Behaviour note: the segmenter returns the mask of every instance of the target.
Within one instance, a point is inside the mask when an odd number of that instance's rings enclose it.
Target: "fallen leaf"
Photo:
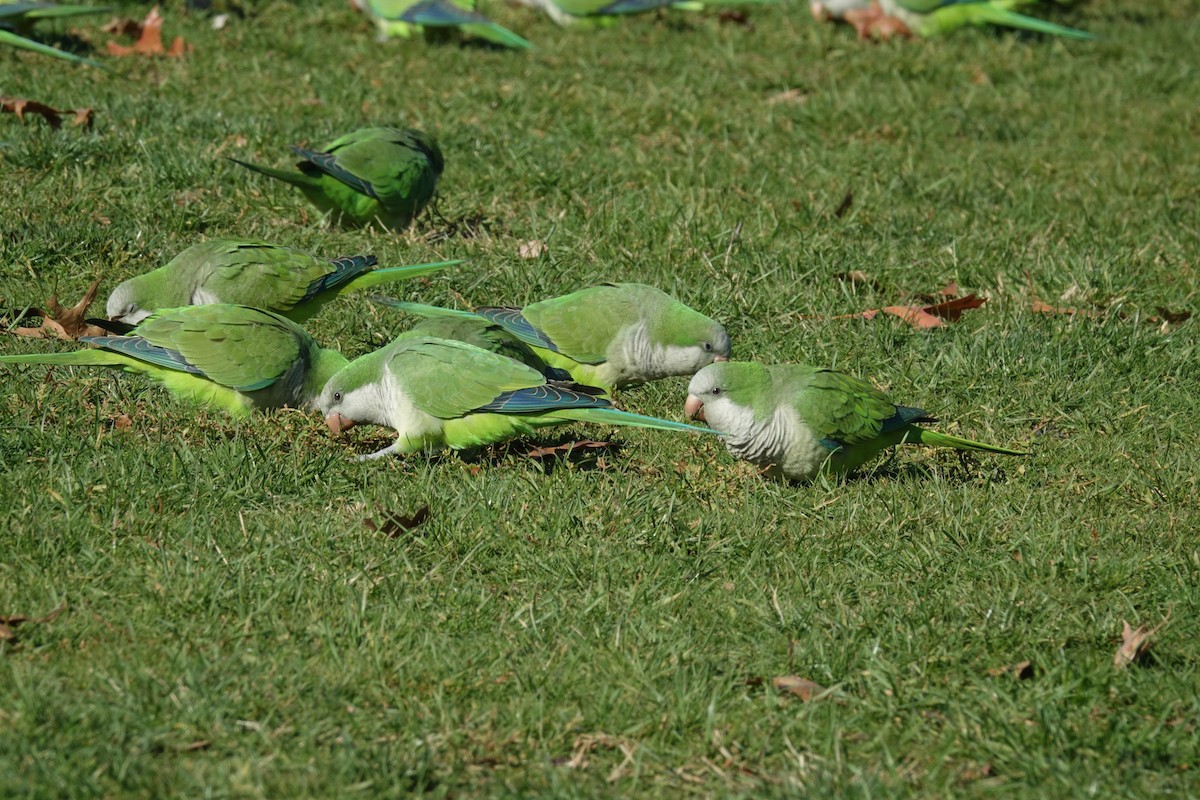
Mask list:
[[[133,425],[131,418],[127,414],[121,413],[113,421],[113,427],[118,430],[128,430],[132,429]]]
[[[799,103],[808,102],[809,94],[798,88],[793,88],[778,93],[769,97],[766,101],[768,105],[773,105],[786,102],[794,102]]]
[[[1028,659],[1015,664],[992,668],[987,670],[987,674],[992,677],[998,677],[1006,675],[1010,675],[1014,677],[1018,680],[1025,680],[1033,676],[1033,670],[1031,662]]]
[[[173,58],[178,58],[191,49],[191,45],[185,45],[182,36],[175,37],[169,49],[164,47],[162,37],[163,18],[159,11],[159,6],[155,5],[136,29],[138,38],[132,46],[126,46],[111,42],[106,43],[108,50],[112,55],[120,57],[135,55],[161,55]],[[134,32],[125,25],[120,32]]]
[[[65,599],[53,610],[45,616],[32,618],[24,615],[0,615],[0,641],[11,641],[16,639],[15,629],[25,624],[38,624],[51,622],[59,616],[67,607]]]
[[[1139,656],[1147,650],[1149,638],[1159,631],[1168,622],[1170,614],[1154,628],[1147,630],[1144,625],[1139,625],[1137,629],[1132,628],[1128,622],[1123,620],[1122,642],[1114,656],[1113,663],[1114,669],[1120,670],[1137,660]]]
[[[381,522],[377,523],[372,519],[368,518],[363,520],[363,525],[371,530],[383,533],[391,538],[397,538],[402,534],[408,532],[426,522],[431,516],[430,506],[426,504],[410,515],[404,515],[392,513],[382,512]]]
[[[545,243],[539,240],[531,240],[521,244],[519,248],[519,257],[525,259],[532,259],[537,258],[546,252],[546,247]]]
[[[1191,318],[1192,313],[1187,311],[1173,312],[1164,307],[1158,306],[1156,311],[1163,321],[1173,324],[1178,324],[1186,321]]]
[[[30,317],[41,317],[41,325],[34,327],[15,327],[7,329],[14,335],[32,338],[47,338],[54,337],[73,341],[81,336],[102,336],[106,334],[106,330],[87,323],[86,319],[87,309],[95,300],[101,279],[97,278],[91,285],[79,302],[70,307],[61,307],[56,293],[51,295],[47,303],[47,310],[32,308],[25,309],[13,320],[7,321],[7,326]]]
[[[526,457],[535,459],[546,458],[555,458],[561,456],[569,458],[575,451],[582,451],[592,449],[608,449],[613,447],[613,443],[608,441],[580,440],[576,441],[570,441],[558,444],[535,447],[526,453]]]
[[[842,200],[836,208],[833,213],[835,217],[840,219],[849,211],[853,204],[854,197],[853,190],[848,188]]]
[[[139,21],[128,18],[123,18],[113,17],[109,22],[104,24],[100,29],[104,32],[116,35],[128,35],[136,38],[141,36],[143,26]]]
[[[726,9],[721,11],[718,16],[718,19],[721,24],[734,24],[752,31],[756,28],[750,20],[749,14],[743,10]]]
[[[915,327],[926,329],[944,325],[944,320],[957,321],[964,311],[981,307],[987,299],[971,294],[964,297],[926,306],[890,306],[880,309],[885,313],[897,316]]]
[[[798,696],[804,703],[827,698],[828,689],[812,681],[793,675],[772,678],[771,684],[777,691],[789,693]]]
[[[90,108],[59,110],[40,102],[19,98],[0,98],[0,112],[15,114],[19,120],[24,120],[25,113],[37,114],[43,118],[52,128],[57,130],[61,127],[64,116],[70,116],[73,125],[90,128],[94,120],[94,110]]]

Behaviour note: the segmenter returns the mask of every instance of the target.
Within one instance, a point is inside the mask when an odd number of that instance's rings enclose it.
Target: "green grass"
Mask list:
[[[374,251],[385,264],[471,256],[470,265],[402,291],[424,302],[521,303],[611,278],[653,282],[728,325],[738,357],[835,364],[943,417],[945,430],[1006,445],[1031,443],[1035,455],[1023,460],[908,449],[854,481],[797,487],[765,482],[710,439],[620,431],[624,448],[597,469],[543,467],[516,454],[469,464],[453,457],[352,464],[346,455],[386,441],[380,430],[333,441],[314,417],[285,412],[241,425],[176,404],[140,379],[96,370],[4,369],[0,437],[0,614],[65,612],[0,644],[0,797],[798,796],[1200,796],[1198,739],[1200,340],[1195,319],[1162,331],[1144,320],[1159,308],[1196,311],[1200,231],[1195,49],[1200,19],[1186,3],[1099,1],[1047,16],[1097,33],[1090,45],[971,30],[943,41],[862,46],[848,30],[814,26],[802,4],[753,9],[753,32],[704,14],[641,18],[600,34],[562,32],[530,13],[493,6],[496,18],[540,45],[534,54],[373,40],[371,25],[334,1],[264,4],[218,33],[170,3],[165,33],[195,43],[186,60],[116,62],[118,76],[0,51],[5,94],[99,110],[91,132],[0,115],[0,293],[5,307],[78,296],[95,274],[114,282],[157,265],[203,236],[254,235],[332,255]],[[297,195],[224,161],[226,155],[285,165],[287,143],[319,143],[364,123],[411,124],[436,132],[448,160],[437,213],[403,235],[327,230]],[[893,319],[815,321],[905,300],[953,281],[990,301],[945,329],[920,333]],[[400,319],[358,297],[332,308],[311,326],[321,341],[356,355],[400,329]],[[1153,625],[1170,616],[1143,665],[1113,672],[1122,619]],[[626,393],[629,408],[678,418],[682,379]],[[834,688],[835,699],[809,704],[771,689],[770,678],[792,673]],[[427,505],[430,521],[393,539],[362,522]],[[1025,274],[1044,300],[1100,313],[1076,318],[1031,313]],[[988,672],[1026,659],[1034,666],[1028,680]],[[848,270],[865,270],[882,289],[836,280]],[[6,338],[3,353],[63,346]],[[520,259],[521,243],[546,241],[545,256]],[[464,229],[481,217],[485,236],[429,236]],[[832,214],[850,188],[851,210]]]

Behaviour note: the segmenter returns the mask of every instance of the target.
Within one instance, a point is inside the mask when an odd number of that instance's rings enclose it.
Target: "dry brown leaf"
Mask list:
[[[580,440],[535,447],[526,453],[526,457],[536,459],[544,458],[569,457],[577,451],[582,451],[592,449],[607,449],[613,447],[613,443],[608,441]]]
[[[531,240],[520,244],[518,253],[520,258],[525,259],[531,259],[538,258],[546,252],[546,244],[540,240]]]
[[[786,102],[791,103],[802,103],[807,102],[809,98],[809,94],[798,88],[792,88],[773,95],[766,100],[767,105],[773,105]]]
[[[164,47],[162,37],[163,18],[159,11],[159,6],[156,4],[136,28],[138,39],[132,46],[126,46],[111,42],[107,42],[107,49],[112,55],[120,57],[136,55],[161,55],[177,59],[193,47],[185,44],[181,36],[175,37],[169,49]],[[133,32],[126,25],[121,31]]]
[[[743,10],[727,9],[721,11],[718,16],[719,23],[724,24],[734,24],[752,31],[756,28],[750,20],[749,13]]]
[[[11,641],[15,639],[16,635],[15,629],[24,624],[38,624],[51,622],[59,616],[67,607],[65,599],[53,610],[44,616],[32,618],[24,615],[0,615],[0,641]]]
[[[840,219],[849,211],[853,204],[854,197],[853,190],[848,188],[843,198],[837,207],[833,211],[834,216]]]
[[[79,302],[69,308],[61,306],[55,293],[47,301],[47,310],[32,308],[23,310],[16,319],[10,320],[9,324],[31,317],[41,317],[41,325],[34,327],[15,327],[8,330],[14,335],[31,338],[59,338],[69,340],[75,340],[82,336],[105,336],[107,331],[87,323],[87,309],[95,300],[100,282],[98,277],[91,285]]]
[[[1113,661],[1114,669],[1120,670],[1137,660],[1140,655],[1146,651],[1150,637],[1159,631],[1169,620],[1169,616],[1152,629],[1146,629],[1144,625],[1139,625],[1137,629],[1132,628],[1128,622],[1123,620],[1122,642],[1115,653]]]
[[[789,693],[799,697],[802,701],[807,702],[824,699],[828,696],[828,689],[812,681],[793,675],[773,677],[771,681],[772,685],[777,691]]]
[[[1033,676],[1033,670],[1031,662],[1028,659],[1014,664],[992,668],[987,670],[987,674],[992,677],[999,677],[1005,675],[1010,675],[1014,677],[1018,680],[1025,680]]]
[[[69,116],[73,125],[90,128],[94,120],[94,110],[90,108],[59,110],[40,102],[19,98],[0,98],[0,113],[14,113],[19,119],[24,120],[25,113],[40,115],[53,129],[60,129],[64,117]]]
[[[132,420],[127,414],[121,413],[113,421],[113,427],[117,430],[130,430],[133,426]]]
[[[363,519],[363,525],[371,530],[383,533],[391,538],[398,538],[401,534],[409,532],[427,521],[431,515],[430,506],[426,504],[410,515],[404,515],[393,513],[381,512],[381,522],[377,523],[371,518]]]

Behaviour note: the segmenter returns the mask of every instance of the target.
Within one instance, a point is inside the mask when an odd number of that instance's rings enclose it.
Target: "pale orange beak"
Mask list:
[[[325,419],[327,425],[334,435],[340,434],[348,430],[356,424],[354,420],[347,418],[336,412],[331,412]]]
[[[823,3],[819,2],[810,2],[810,12],[815,20],[818,22],[824,22],[828,20],[830,15]]]
[[[730,357],[722,355],[718,355],[713,358],[714,362],[730,362]]]
[[[703,401],[697,396],[689,394],[684,407],[685,414],[688,419],[698,419],[705,422]]]

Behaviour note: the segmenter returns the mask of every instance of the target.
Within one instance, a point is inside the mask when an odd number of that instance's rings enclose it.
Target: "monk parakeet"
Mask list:
[[[772,3],[776,0],[516,0],[519,4],[542,10],[559,26],[605,26],[613,24],[622,17],[664,9],[699,11],[710,5],[743,5],[753,3]]]
[[[874,0],[864,3],[853,0],[814,0],[811,6],[812,12],[818,19],[833,17],[844,19],[854,25],[861,37],[889,38],[893,35],[914,34],[925,37],[946,34],[969,25],[981,26],[990,24],[1083,40],[1093,39],[1092,34],[1018,13],[1015,9],[1033,5],[1032,0]]]
[[[103,64],[47,45],[30,38],[33,25],[40,20],[66,18],[88,14],[107,13],[109,8],[78,5],[61,5],[44,2],[0,2],[0,42],[49,56],[69,61],[107,69]]]
[[[542,373],[548,380],[567,382],[574,380],[568,371],[550,366],[528,345],[499,325],[479,316],[434,316],[423,319],[408,332],[430,337],[464,342],[527,364]]]
[[[0,356],[0,363],[96,366],[113,366],[148,376],[181,400],[220,409],[236,417],[248,416],[255,411],[282,407],[313,408],[328,378],[348,363],[337,351],[321,348],[303,328],[279,314],[243,306],[223,304],[164,309],[137,326],[129,336],[81,337],[98,348],[70,352]]]
[[[357,256],[323,260],[295,248],[247,239],[215,239],[188,247],[164,266],[119,283],[107,300],[106,311],[110,318],[136,324],[158,309],[181,306],[232,303],[270,310],[302,323],[319,312],[327,303],[344,294],[390,282],[416,277],[463,262],[459,260],[377,269],[375,256]]]
[[[375,20],[381,41],[393,35],[404,38],[423,32],[428,40],[456,30],[504,46],[517,49],[530,49],[531,43],[496,23],[477,11],[477,3],[473,0],[351,0],[352,5]]]
[[[406,228],[434,196],[438,179],[444,168],[444,158],[432,136],[418,130],[387,127],[372,127],[359,129],[335,139],[320,152],[292,146],[292,151],[302,159],[297,165],[298,172],[290,172],[233,159],[239,165],[298,187],[309,201],[339,224],[366,225],[376,221],[389,228]]]
[[[921,428],[917,424],[937,422],[922,409],[895,405],[873,385],[838,371],[791,364],[768,366],[741,361],[706,366],[690,380],[685,408],[688,417],[705,420],[712,429],[724,435],[727,448],[735,456],[767,469],[769,475],[807,481],[823,470],[836,474],[847,474],[887,448],[907,442],[1010,455],[1027,455],[1020,451],[990,445]]]
[[[329,427],[335,434],[362,422],[393,427],[399,436],[394,444],[363,459],[441,448],[463,449],[527,435],[542,427],[578,422],[712,433],[707,429],[617,410],[605,399],[573,389],[570,384],[550,383],[535,368],[466,343],[407,333],[378,351],[359,357],[329,379],[318,403]]]
[[[729,359],[732,344],[723,326],[683,304],[658,289],[644,284],[623,283],[599,285],[521,308],[481,307],[470,313],[417,304],[390,301],[386,304],[422,316],[450,315],[484,318],[501,326],[532,347],[547,364],[569,371],[575,382],[609,391],[672,376],[690,376],[706,364]]]

